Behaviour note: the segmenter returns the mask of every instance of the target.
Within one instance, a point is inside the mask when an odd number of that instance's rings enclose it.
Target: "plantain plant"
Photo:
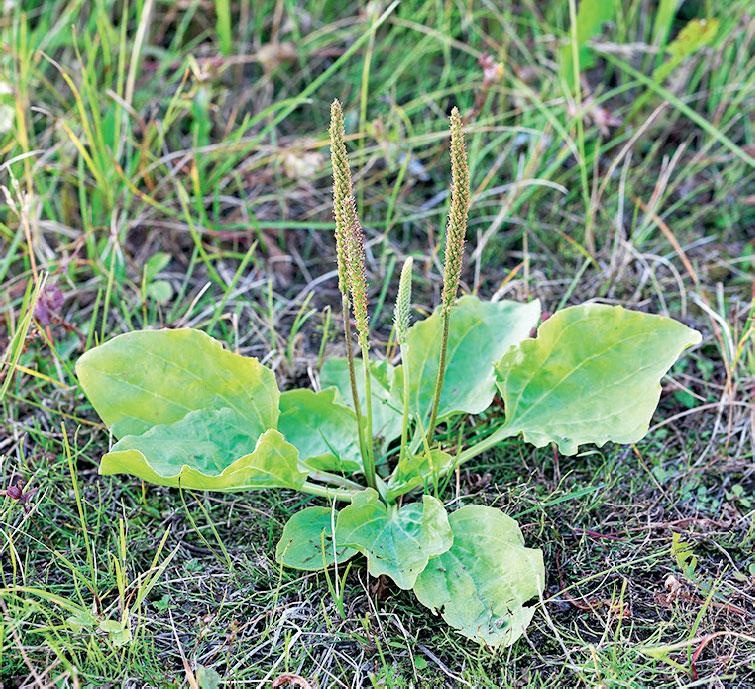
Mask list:
[[[400,351],[400,365],[371,354],[363,231],[355,208],[340,103],[332,104],[331,138],[335,235],[346,357],[327,359],[320,372],[320,390],[296,389],[279,392],[273,371],[256,360],[233,353],[201,331],[187,328],[135,331],[118,336],[82,355],[76,366],[83,390],[117,441],[100,462],[100,474],[128,474],[159,485],[198,490],[241,491],[275,488],[296,490],[328,501],[299,510],[285,525],[275,555],[279,564],[316,572],[363,554],[372,576],[386,575],[464,635],[492,646],[511,644],[525,631],[544,588],[545,574],[541,550],[526,547],[517,522],[493,506],[467,505],[449,512],[438,498],[444,477],[505,439],[516,435],[539,448],[553,442],[561,453],[572,456],[582,444],[633,443],[644,437],[661,394],[660,380],[685,348],[700,342],[699,333],[669,318],[593,303],[563,309],[544,321],[530,338],[540,319],[540,303],[491,302],[467,295],[458,299],[470,190],[461,116],[455,108],[451,116],[451,201],[446,232],[441,303],[430,317],[410,325],[412,260],[403,263],[395,310],[395,335]],[[487,410],[499,393],[506,413],[489,434],[470,443],[444,441],[438,427]]]

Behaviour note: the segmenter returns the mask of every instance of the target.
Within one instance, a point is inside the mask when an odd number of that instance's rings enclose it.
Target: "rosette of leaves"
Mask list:
[[[320,388],[279,391],[273,371],[256,360],[226,350],[221,343],[194,328],[143,330],[122,334],[84,354],[76,365],[82,389],[116,440],[100,462],[100,474],[128,474],[154,484],[198,490],[241,491],[276,488],[296,490],[326,500],[295,513],[284,527],[275,555],[281,565],[314,572],[362,555],[372,576],[388,575],[400,589],[412,589],[420,601],[465,636],[495,646],[512,644],[525,631],[545,587],[542,551],[526,546],[517,522],[497,508],[470,504],[449,513],[441,501],[441,478],[512,435],[540,447],[553,442],[563,454],[574,455],[583,444],[634,443],[645,435],[661,392],[660,381],[684,349],[701,341],[699,333],[669,318],[596,303],[567,307],[540,324],[540,303],[492,302],[457,294],[469,194],[461,121],[457,111],[452,118],[453,187],[445,256],[444,299],[433,314],[410,325],[411,261],[402,271],[395,325],[401,360],[390,362],[370,352],[361,233],[352,200],[340,110],[334,105],[333,148],[337,234],[347,356],[328,360],[320,373]],[[468,445],[446,447],[435,428],[487,412],[490,434]],[[348,309],[355,309],[356,335],[353,344]],[[497,394],[505,411],[489,411]]]

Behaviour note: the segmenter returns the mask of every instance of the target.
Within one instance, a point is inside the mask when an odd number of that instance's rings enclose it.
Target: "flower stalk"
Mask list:
[[[370,487],[377,488],[372,432],[372,402],[369,357],[369,331],[366,275],[364,253],[364,238],[353,197],[352,181],[345,142],[343,113],[339,100],[334,100],[331,106],[330,140],[333,175],[333,202],[339,289],[341,293],[344,323],[344,333],[351,390],[359,434],[359,441],[366,481]],[[365,415],[362,415],[355,366],[350,318],[352,308],[354,313],[358,343],[361,351],[364,371]]]
[[[369,325],[364,236],[358,217],[353,196],[349,195],[344,201],[344,216],[350,219],[346,235],[347,272],[357,333],[357,339],[361,353],[364,377],[365,407],[365,414],[363,418],[363,461],[366,479],[369,486],[377,489],[373,439],[372,388],[372,380],[369,353]]]
[[[450,119],[451,142],[450,146],[452,175],[451,202],[447,225],[444,259],[443,285],[441,307],[442,331],[438,369],[429,424],[427,429],[426,442],[430,444],[436,425],[440,400],[445,375],[450,313],[457,295],[461,274],[470,199],[470,181],[463,132],[463,122],[456,106],[452,111]]]

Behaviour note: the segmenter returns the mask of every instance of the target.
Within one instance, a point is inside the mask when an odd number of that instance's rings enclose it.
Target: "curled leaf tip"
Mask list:
[[[456,296],[461,276],[465,239],[470,201],[470,183],[464,139],[463,122],[458,108],[454,107],[450,116],[452,181],[451,192],[451,201],[447,227],[444,263],[444,275],[442,301],[444,309],[450,308]]]

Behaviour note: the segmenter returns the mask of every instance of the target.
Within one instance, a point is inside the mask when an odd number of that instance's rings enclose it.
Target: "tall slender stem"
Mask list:
[[[401,353],[403,385],[403,405],[401,439],[399,455],[399,463],[405,458],[407,449],[409,414],[409,382],[410,378],[409,363],[407,354],[411,307],[411,296],[413,259],[410,255],[405,260],[402,267],[394,311],[394,326]]]
[[[350,320],[350,305],[348,296],[344,295],[341,300],[344,314],[344,330],[346,345],[349,376],[358,432],[358,439],[364,474],[368,486],[376,489],[375,468],[372,441],[372,415],[371,382],[368,374],[369,368],[369,359],[365,357],[365,351],[362,347],[362,355],[365,372],[365,383],[366,413],[367,423],[365,424],[361,410],[352,342],[352,334]]]
[[[342,294],[344,306],[345,330],[349,355],[349,372],[354,402],[359,430],[359,439],[365,478],[370,487],[377,489],[372,429],[371,373],[369,355],[369,320],[364,236],[353,195],[353,187],[345,142],[344,119],[340,103],[336,99],[331,105],[331,158],[333,169],[333,195],[336,245],[338,262],[339,288]],[[361,351],[364,370],[365,416],[361,415],[353,355],[351,351],[351,335],[350,326],[345,325],[349,317],[347,294],[355,317],[357,337]]]
[[[347,355],[348,369],[353,403],[358,426],[361,430],[362,425],[361,418],[361,408],[356,377],[354,357],[352,343],[352,335],[350,319],[351,315],[351,309],[348,295],[344,294],[342,297],[342,306],[344,326],[344,336]],[[360,435],[360,446],[361,444],[361,433]]]
[[[440,346],[439,365],[433,399],[431,414],[426,436],[428,444],[431,442],[437,421],[439,406],[445,375],[448,340],[450,307],[443,306],[442,311],[442,334]]]
[[[366,451],[363,456],[365,477],[369,487],[377,490],[376,472],[374,454],[372,409],[371,378],[371,373],[368,347],[364,343],[361,348],[364,373],[365,403],[366,407],[364,428],[365,434],[364,442]]]
[[[403,460],[406,454],[408,438],[409,406],[409,396],[410,390],[409,386],[410,374],[408,366],[408,359],[405,344],[400,344],[402,367],[403,389],[403,401],[402,424],[399,458],[399,463]]]

